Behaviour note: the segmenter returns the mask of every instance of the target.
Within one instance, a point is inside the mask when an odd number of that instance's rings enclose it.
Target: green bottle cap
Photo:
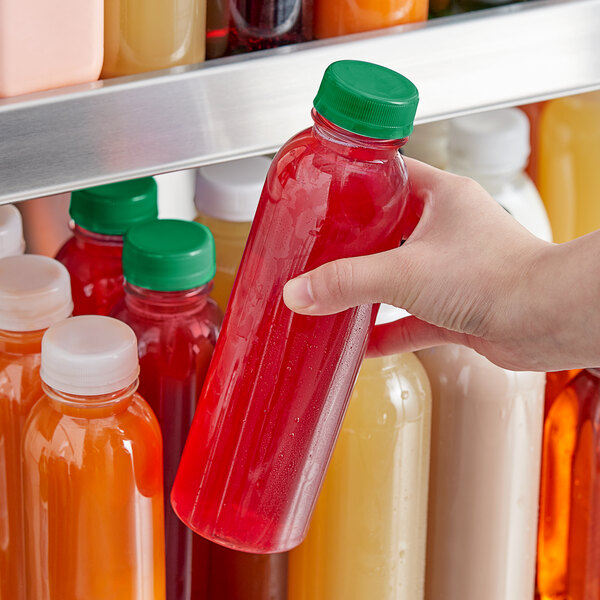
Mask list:
[[[77,225],[91,232],[107,235],[123,235],[133,225],[158,218],[157,193],[157,186],[155,180],[151,177],[134,180],[98,186],[75,191],[71,195],[69,212],[71,217]]]
[[[318,113],[339,127],[360,135],[380,139],[401,139],[409,136],[413,129],[413,124],[418,102],[418,90],[412,82],[398,73],[382,66],[362,61],[344,60],[332,63],[326,70],[314,103],[314,107]]]
[[[181,291],[203,286],[214,278],[216,270],[214,237],[205,225],[190,221],[166,219],[152,221],[132,227],[124,236],[123,259],[123,270],[126,281],[138,287],[156,291]]]

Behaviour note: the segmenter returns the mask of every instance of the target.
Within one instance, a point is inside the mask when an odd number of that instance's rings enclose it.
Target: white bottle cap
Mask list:
[[[25,244],[23,237],[22,217],[19,211],[14,205],[2,205],[0,208],[0,258],[24,254]]]
[[[42,330],[66,318],[72,313],[73,307],[71,296],[70,278],[67,270],[61,263],[48,257],[34,255],[11,256],[0,259],[0,330],[22,332]]]
[[[376,325],[380,325],[387,324],[411,315],[406,310],[391,305],[385,304],[381,304],[376,319]]]
[[[91,315],[74,317],[51,326],[42,339],[40,378],[49,386],[57,391],[73,395],[92,396],[113,393],[123,389],[135,382],[139,373],[139,367],[136,336],[131,328],[124,323],[110,317]]]
[[[162,174],[154,176],[158,190],[158,205],[159,219],[169,219],[192,220],[196,217],[196,210],[194,202],[194,197],[196,182],[196,169],[189,169],[191,170],[180,171]]]
[[[263,156],[250,158],[202,167],[198,169],[195,200],[198,211],[202,214],[217,219],[234,222],[251,222],[255,214],[271,160]]]
[[[529,121],[522,111],[512,108],[508,108],[455,118],[450,121],[449,142],[449,167],[451,171],[468,174],[471,172],[482,175],[494,175],[521,170],[525,167],[530,153],[529,134]]]

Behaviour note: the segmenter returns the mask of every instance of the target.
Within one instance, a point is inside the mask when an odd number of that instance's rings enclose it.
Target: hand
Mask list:
[[[386,325],[376,326],[371,337],[369,352],[371,356],[411,351],[448,343],[459,343],[470,347],[500,366],[515,370],[554,370],[600,364],[600,318],[596,315],[594,325],[572,313],[592,310],[600,299],[599,269],[600,239],[596,234],[559,246],[542,241],[531,234],[491,198],[485,190],[472,180],[443,172],[414,160],[406,159],[413,196],[424,204],[422,216],[410,237],[400,248],[379,254],[339,260],[326,264],[287,283],[283,293],[285,304],[296,312],[308,315],[332,314],[356,305],[381,302],[404,308],[414,315]],[[592,285],[581,286],[587,272],[592,274]],[[582,260],[591,251],[594,260]]]

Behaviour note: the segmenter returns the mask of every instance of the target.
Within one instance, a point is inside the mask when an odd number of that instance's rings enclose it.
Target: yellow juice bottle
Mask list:
[[[306,540],[289,554],[288,600],[423,600],[431,408],[431,391],[425,370],[414,354],[404,354],[366,359],[363,363],[312,520]],[[382,307],[378,323],[386,322],[397,311]]]
[[[600,229],[600,203],[597,198],[600,187],[600,103],[600,91],[553,100],[546,104],[542,113],[539,136],[538,186],[550,218],[555,242],[561,243]]]
[[[198,169],[195,200],[199,215],[196,220],[209,228],[215,237],[216,255],[216,271],[212,296],[222,310],[225,311],[234,283],[266,176],[271,161],[266,157],[261,156],[231,162],[212,165]]]
[[[202,62],[205,57],[206,0],[105,0],[104,59],[101,78],[107,78],[158,70],[177,66]]]

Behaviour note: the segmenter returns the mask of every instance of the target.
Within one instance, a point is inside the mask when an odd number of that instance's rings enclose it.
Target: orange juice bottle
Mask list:
[[[213,290],[211,294],[221,309],[225,311],[242,257],[253,219],[271,161],[266,157],[260,156],[246,159],[202,167],[198,169],[195,200],[199,215],[197,221],[206,225],[211,231],[215,239],[216,257],[216,271]]]
[[[600,402],[600,370],[588,369],[578,374],[551,403],[544,426],[544,431],[537,569],[537,592],[541,600],[591,600],[599,597],[600,577],[597,554],[600,543],[600,454],[599,450]]]
[[[555,242],[561,243],[600,229],[600,204],[597,199],[600,186],[600,102],[600,91],[550,101],[545,105],[541,118],[539,137],[538,187],[550,218]]]
[[[425,554],[431,413],[431,388],[425,371],[415,354],[368,358],[363,362],[305,541],[290,552],[288,600],[422,600],[425,574]],[[377,318],[378,325],[396,320],[404,311],[382,305]]]
[[[53,325],[42,338],[41,377],[44,394],[32,410],[24,429],[22,446],[27,600],[165,600],[165,567],[163,513],[162,443],[158,422],[148,404],[136,393],[139,372],[136,336],[128,326],[107,316],[77,316]]]
[[[428,18],[429,0],[314,0],[314,36],[319,39],[390,27],[402,24],[424,21]]]
[[[106,78],[164,69],[176,66],[197,63],[203,61],[205,57],[206,0],[113,0],[105,0],[104,57],[102,77]]]
[[[72,310],[69,276],[67,270],[55,260],[41,256],[27,255],[0,259],[0,600],[24,600],[25,572],[23,554],[23,526],[21,485],[22,477],[20,453],[22,432],[25,421],[33,405],[42,395],[39,371],[42,335],[47,327],[69,316]]]
[[[23,227],[21,215],[18,209],[12,205],[0,205],[0,258],[23,254],[25,247],[23,236]]]

